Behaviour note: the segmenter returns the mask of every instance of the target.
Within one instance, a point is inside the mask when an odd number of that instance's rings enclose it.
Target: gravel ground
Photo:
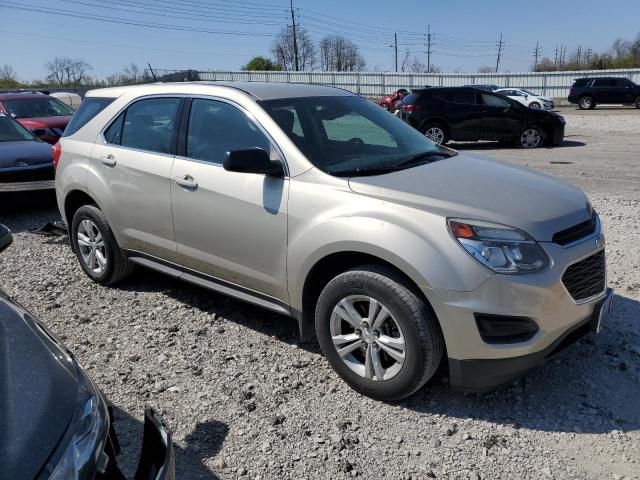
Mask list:
[[[57,218],[53,194],[0,196],[0,219],[16,232],[14,245],[0,259],[0,285],[66,341],[116,407],[116,425],[123,445],[122,465],[132,477],[142,431],[142,414],[145,403],[156,407],[174,430],[178,479],[246,478],[255,479],[289,478],[490,479],[607,479],[640,478],[640,252],[638,154],[640,143],[640,111],[622,109],[585,112],[566,110],[568,138],[564,147],[531,151],[496,149],[494,145],[460,146],[555,174],[585,189],[603,219],[607,233],[610,284],[616,288],[615,308],[602,334],[585,338],[563,356],[499,391],[483,395],[466,395],[450,390],[443,376],[409,399],[398,403],[379,403],[353,393],[329,368],[316,344],[298,345],[294,321],[139,268],[131,278],[114,288],[97,287],[84,276],[64,239],[35,236],[26,230]]]

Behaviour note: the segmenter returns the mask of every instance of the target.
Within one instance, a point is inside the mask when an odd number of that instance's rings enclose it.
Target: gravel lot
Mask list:
[[[58,218],[53,194],[0,196],[0,220],[16,232],[14,246],[0,258],[0,285],[35,314],[68,344],[115,405],[117,426],[124,450],[120,461],[132,477],[142,430],[142,414],[145,403],[156,407],[172,427],[177,451],[178,479],[246,478],[255,479],[289,478],[490,479],[605,479],[640,478],[640,235],[640,169],[640,111],[633,109],[599,109],[587,112],[566,108],[567,140],[563,147],[530,151],[497,148],[492,144],[459,146],[557,175],[585,189],[603,219],[607,233],[610,284],[617,289],[614,312],[601,336],[586,338],[564,355],[507,388],[485,395],[465,395],[451,390],[442,377],[406,401],[387,405],[355,394],[330,369],[315,344],[299,346],[294,321],[141,269],[117,288],[96,287],[82,272],[64,239],[35,236],[27,230]]]

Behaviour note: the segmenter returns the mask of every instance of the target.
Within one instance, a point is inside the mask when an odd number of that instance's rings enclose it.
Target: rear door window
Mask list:
[[[609,87],[614,86],[614,80],[612,79],[595,79],[594,82],[593,86],[596,87]]]
[[[72,135],[78,131],[115,100],[112,98],[103,98],[91,97],[84,100],[78,109],[73,115],[62,136],[64,137]]]
[[[470,89],[462,89],[460,90],[456,90],[446,91],[439,94],[438,93],[438,97],[444,100],[452,103],[472,105],[476,104],[475,91]]]
[[[481,93],[480,95],[482,100],[482,104],[486,106],[505,108],[509,107],[511,105],[507,99],[494,95],[486,93]]]
[[[163,98],[142,99],[130,106],[124,114],[120,134],[116,125],[120,119],[113,123],[105,133],[105,137],[109,136],[113,142],[125,147],[160,153],[173,153],[173,146],[176,133],[177,116],[181,98]]]

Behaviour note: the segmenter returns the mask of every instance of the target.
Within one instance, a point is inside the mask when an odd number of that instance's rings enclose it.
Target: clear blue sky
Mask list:
[[[237,69],[254,55],[268,55],[275,34],[290,21],[289,0],[76,0],[0,0],[0,64],[12,65],[24,81],[45,77],[44,64],[57,55],[84,59],[93,66],[92,76],[101,77],[120,71],[131,62],[160,68]],[[401,1],[379,0],[293,0],[300,26],[307,28],[316,41],[327,33],[343,34],[361,47],[369,70],[393,70],[393,32],[398,31],[400,62],[407,47],[426,64],[424,34],[429,23],[434,37],[432,63],[446,71],[476,71],[481,65],[495,65],[496,43],[501,31],[506,45],[500,70],[523,71],[529,70],[536,41],[542,46],[542,54],[553,57],[556,46],[561,44],[571,51],[579,45],[598,51],[606,50],[617,37],[632,39],[640,32],[640,0],[618,0],[611,2],[600,0],[545,0],[517,2],[506,0],[413,0]],[[106,18],[119,22],[154,24],[164,28],[157,28],[80,18],[76,15]],[[41,10],[62,14],[55,15]]]

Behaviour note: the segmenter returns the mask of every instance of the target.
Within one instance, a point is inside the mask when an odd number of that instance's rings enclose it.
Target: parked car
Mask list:
[[[555,108],[555,104],[553,99],[549,97],[538,95],[525,89],[503,88],[495,90],[495,93],[501,94],[510,98],[522,104],[527,107],[534,109],[538,109],[551,110]]]
[[[59,100],[74,110],[76,110],[80,105],[82,101],[82,97],[78,94],[73,92],[52,92],[50,96]]]
[[[570,90],[568,98],[569,103],[578,104],[580,109],[593,109],[599,104],[616,104],[635,105],[636,108],[640,108],[640,86],[626,78],[614,77],[590,77],[588,78],[579,78],[575,80]]]
[[[113,416],[104,396],[71,352],[41,323],[0,289],[0,357],[2,361],[2,373],[0,377],[0,424],[2,428],[3,445],[0,449],[0,470],[3,478],[14,480],[56,479],[65,480],[125,480],[116,463],[119,446],[113,423]],[[170,431],[161,418],[149,407],[145,412],[144,435],[136,480],[170,480],[174,478],[174,454]],[[11,244],[11,232],[0,223],[0,252]]]
[[[612,298],[605,281],[604,239],[599,219],[581,190],[525,168],[460,153],[438,145],[371,102],[349,92],[329,87],[251,82],[202,82],[114,88],[90,91],[77,114],[97,103],[109,105],[75,132],[62,137],[55,184],[60,211],[70,228],[71,245],[84,272],[97,284],[116,284],[138,264],[298,319],[302,340],[316,336],[329,363],[353,389],[377,399],[395,399],[411,395],[432,377],[446,354],[453,386],[474,390],[496,388],[548,359],[601,323]],[[548,118],[551,114],[526,108],[499,95],[491,95],[498,109],[520,109],[530,118]]]
[[[54,175],[52,151],[52,146],[36,138],[32,133],[10,117],[0,113],[0,192],[50,189],[54,188]]]
[[[37,137],[52,145],[56,143],[73,115],[74,111],[62,102],[50,96],[39,93],[6,93],[0,95],[0,113],[4,113],[13,117],[25,127],[32,131]]]
[[[502,95],[474,88],[454,87],[415,90],[400,103],[397,115],[437,144],[445,144],[449,141],[466,141],[489,140],[514,143],[524,148],[534,148],[546,145],[560,145],[564,137],[565,119],[556,113],[527,108],[521,104]]]
[[[465,85],[462,87],[471,88],[476,88],[482,90],[491,91],[495,91],[501,88],[497,85],[493,84],[467,84],[469,85]]]
[[[409,94],[409,91],[405,89],[399,89],[391,94],[384,97],[376,103],[389,111],[394,112],[398,103],[402,101],[403,98]]]

